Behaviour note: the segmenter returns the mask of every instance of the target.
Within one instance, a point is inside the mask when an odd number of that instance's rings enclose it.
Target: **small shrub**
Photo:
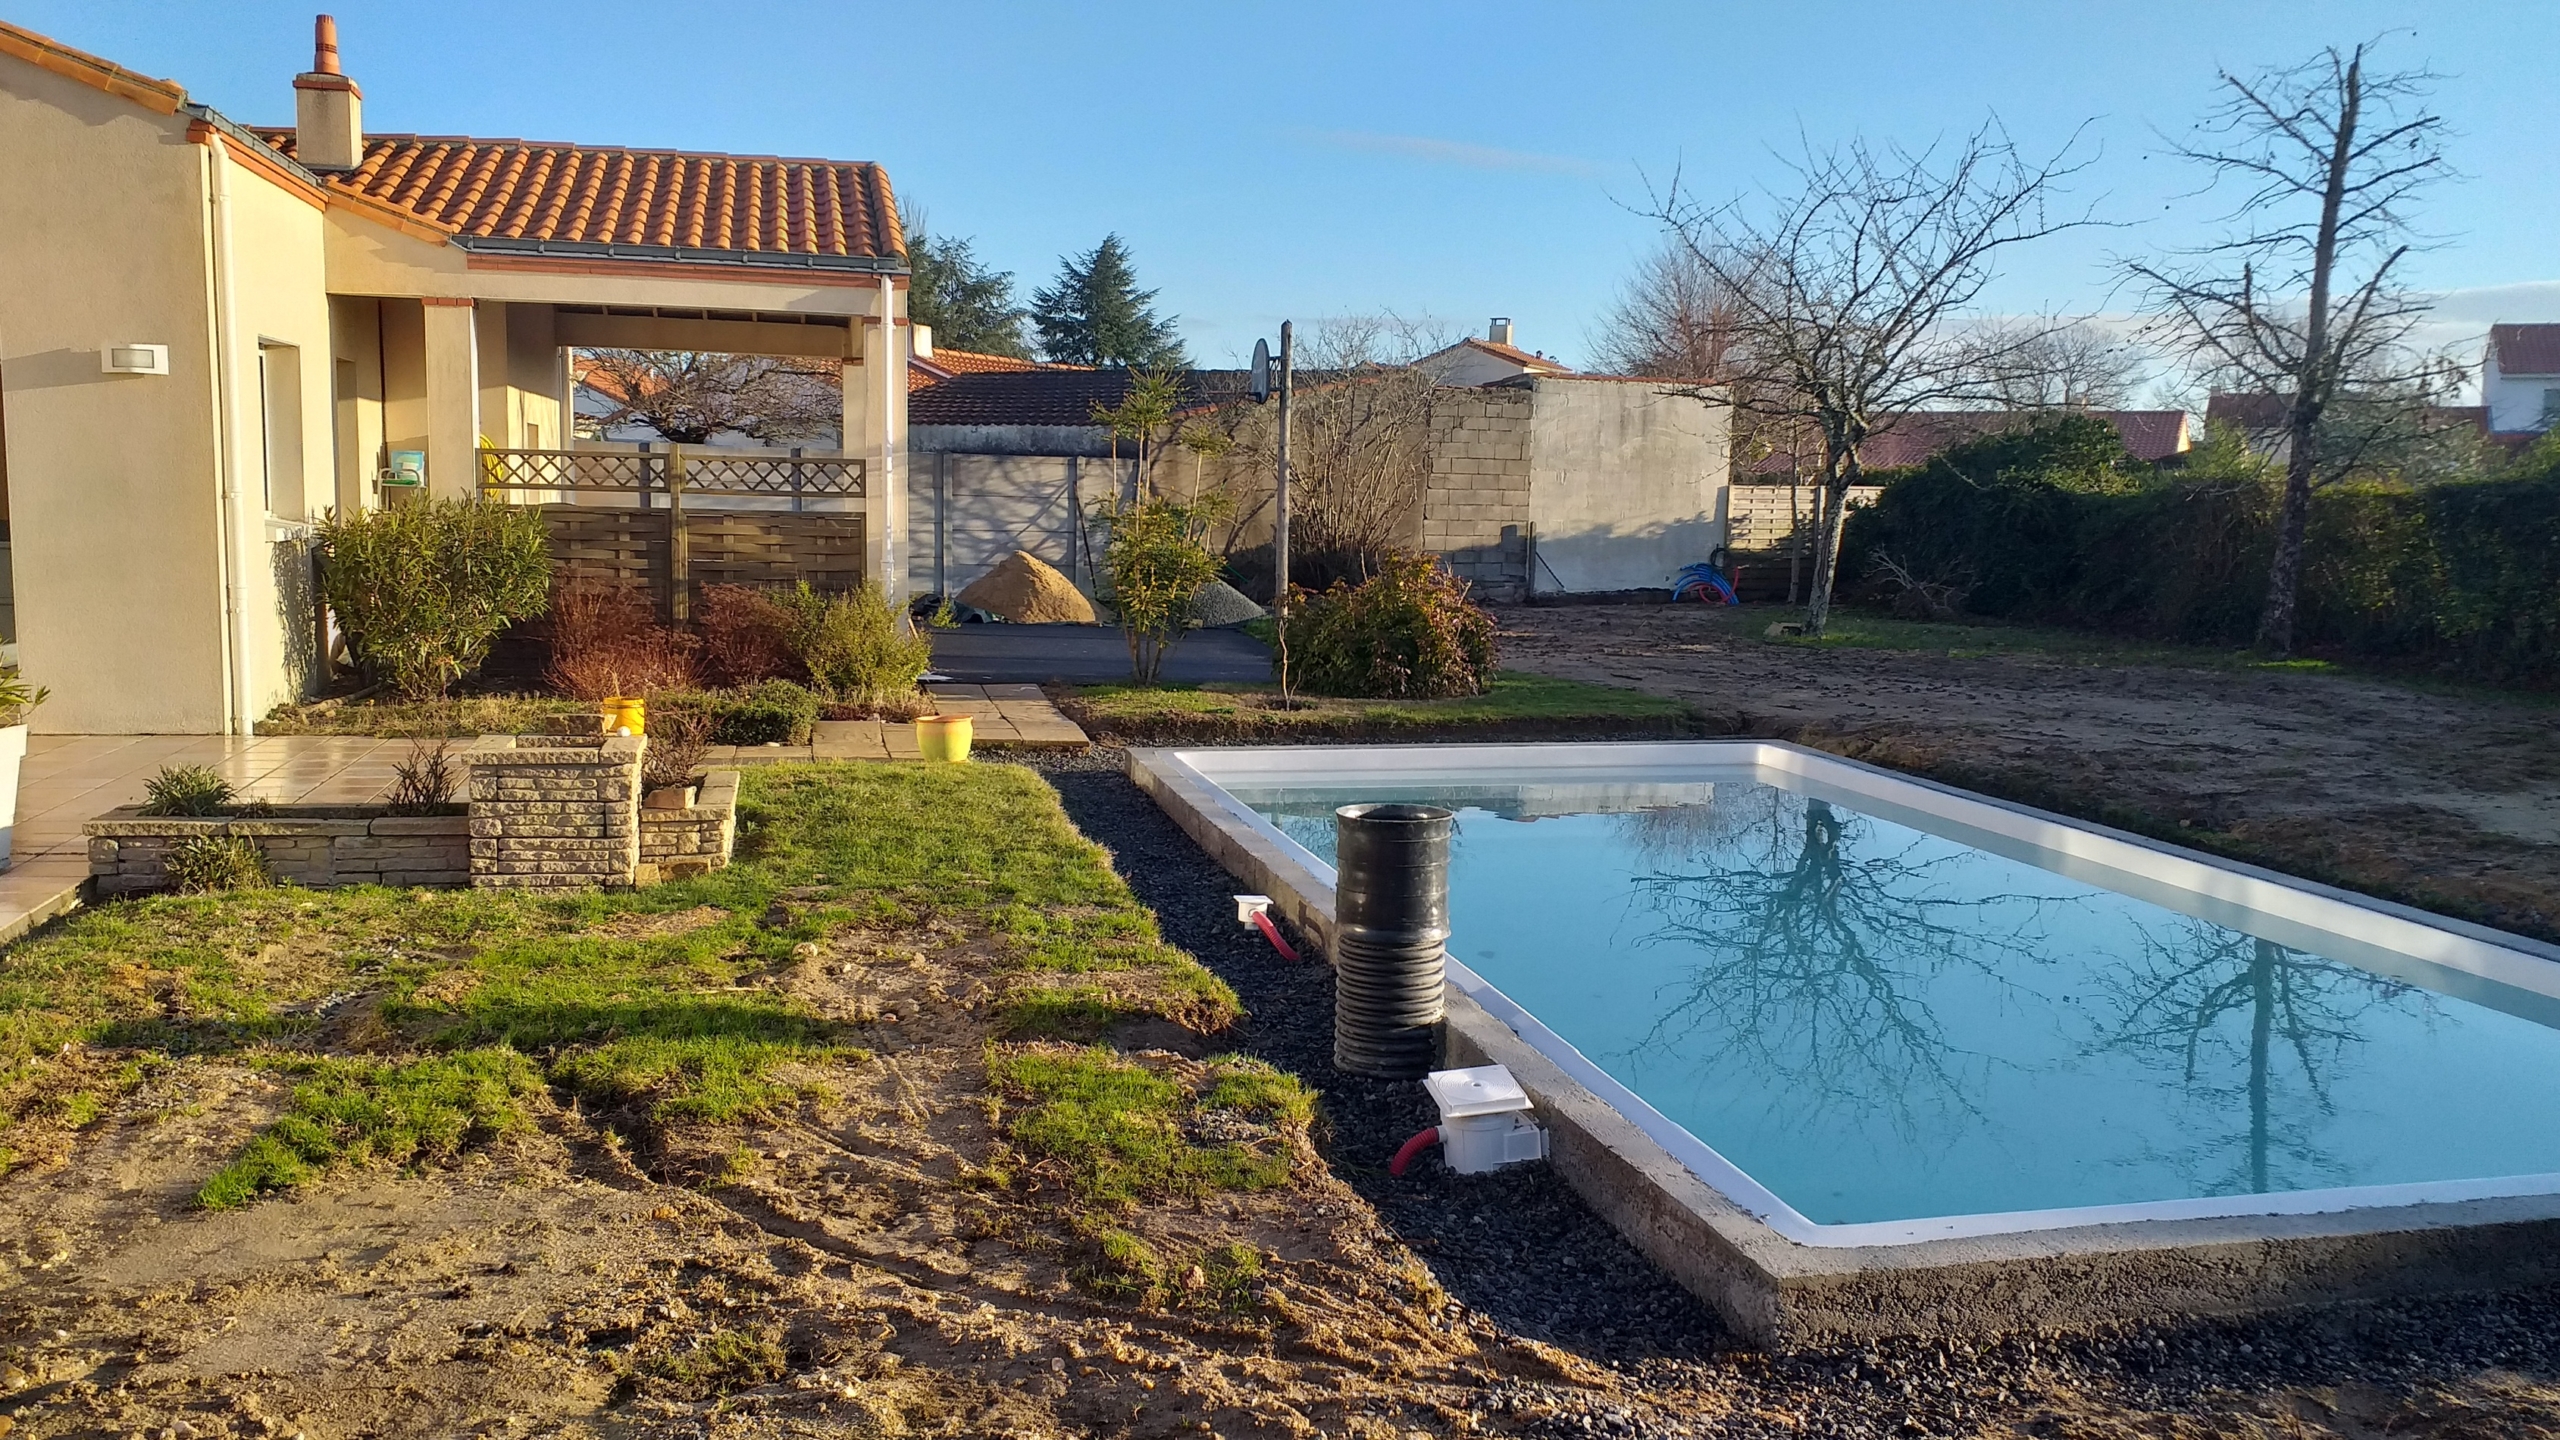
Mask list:
[[[30,685],[15,668],[0,672],[0,726],[11,726],[25,723],[30,712],[50,697],[47,687]]]
[[[172,844],[163,862],[172,887],[184,895],[267,888],[274,880],[264,856],[252,840],[233,836],[196,835]]]
[[[553,598],[551,656],[546,678],[562,693],[588,700],[688,689],[695,684],[694,639],[683,632],[657,624],[648,596],[636,588],[589,582],[567,582],[559,586]]]
[[[550,567],[544,523],[537,509],[477,500],[434,500],[350,515],[333,511],[318,529],[319,582],[323,596],[345,630],[357,663],[409,699],[439,695],[484,660],[493,641],[509,624],[544,613],[549,598]]]
[[[838,700],[867,701],[913,694],[931,665],[931,640],[888,602],[878,585],[869,583],[842,596],[817,593],[804,583],[780,599],[792,615],[790,643],[813,688]]]
[[[1203,587],[1220,575],[1220,562],[1203,541],[1219,507],[1181,504],[1157,498],[1107,515],[1106,567],[1111,600],[1130,648],[1133,680],[1143,685],[1155,682],[1165,654],[1194,624],[1193,599]]]
[[[211,767],[190,765],[186,766],[165,766],[145,783],[146,797],[139,811],[142,815],[203,817],[222,813],[236,797],[236,788]]]
[[[791,641],[795,612],[767,592],[740,585],[713,585],[704,587],[695,626],[701,675],[709,684],[722,687],[749,686],[770,679],[806,678]]]
[[[453,805],[459,784],[459,768],[451,758],[449,741],[439,739],[431,745],[425,740],[414,741],[407,757],[395,765],[395,783],[389,799],[389,807],[396,815],[430,815]]]
[[[1482,694],[1495,674],[1495,621],[1467,598],[1465,585],[1439,568],[1431,556],[1415,552],[1394,552],[1383,558],[1378,574],[1356,588],[1339,583],[1322,595],[1305,597],[1293,604],[1282,635],[1294,684],[1312,693],[1364,698],[1437,698]]]
[[[681,709],[652,716],[642,760],[642,781],[645,791],[688,785],[700,765],[710,739],[712,716],[701,709]]]

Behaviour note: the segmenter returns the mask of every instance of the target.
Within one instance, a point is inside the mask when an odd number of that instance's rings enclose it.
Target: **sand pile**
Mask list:
[[[1197,624],[1209,627],[1233,625],[1264,616],[1265,609],[1225,582],[1213,580],[1199,590],[1192,601],[1193,617]]]
[[[955,596],[958,603],[980,609],[1007,622],[1097,624],[1094,606],[1064,574],[1028,552],[1016,550]]]

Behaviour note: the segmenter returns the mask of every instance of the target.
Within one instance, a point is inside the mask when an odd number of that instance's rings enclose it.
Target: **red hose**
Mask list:
[[[1404,1175],[1411,1162],[1425,1149],[1440,1140],[1440,1133],[1437,1127],[1424,1129],[1406,1141],[1396,1154],[1390,1164],[1390,1176],[1400,1177]]]
[[[1286,959],[1293,962],[1301,960],[1299,953],[1284,939],[1267,912],[1256,911],[1253,918],[1256,924],[1274,947]]]

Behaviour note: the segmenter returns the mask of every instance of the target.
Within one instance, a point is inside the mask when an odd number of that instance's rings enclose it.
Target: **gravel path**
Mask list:
[[[1529,1337],[1593,1363],[1591,1383],[1511,1384],[1484,1396],[1487,1423],[1502,1433],[1890,1437],[1926,1435],[2367,1435],[2560,1437],[2560,1297],[2546,1292],[2368,1307],[2267,1322],[2186,1324],[2062,1339],[2020,1336],[1994,1344],[1903,1342],[1768,1357],[1739,1344],[1702,1305],[1633,1251],[1544,1165],[1457,1178],[1428,1158],[1399,1181],[1384,1172],[1395,1147],[1435,1118],[1419,1085],[1371,1082],[1335,1072],[1330,1059],[1330,972],[1319,962],[1287,964],[1233,918],[1234,883],[1124,775],[1119,751],[1033,761],[1059,790],[1076,825],[1108,850],[1167,935],[1234,985],[1250,1013],[1233,1044],[1301,1075],[1323,1093],[1320,1139],[1334,1169],[1435,1272],[1482,1338]]]

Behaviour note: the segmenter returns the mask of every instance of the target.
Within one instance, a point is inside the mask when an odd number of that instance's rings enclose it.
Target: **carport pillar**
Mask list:
[[[440,498],[470,498],[478,493],[478,441],[480,433],[479,350],[475,302],[468,298],[426,297],[422,299],[428,493]]]
[[[910,593],[905,432],[908,330],[901,317],[904,299],[897,277],[881,275],[873,312],[856,323],[860,354],[847,359],[843,370],[844,454],[865,461],[864,539],[866,576],[880,584],[893,605],[903,607]]]

